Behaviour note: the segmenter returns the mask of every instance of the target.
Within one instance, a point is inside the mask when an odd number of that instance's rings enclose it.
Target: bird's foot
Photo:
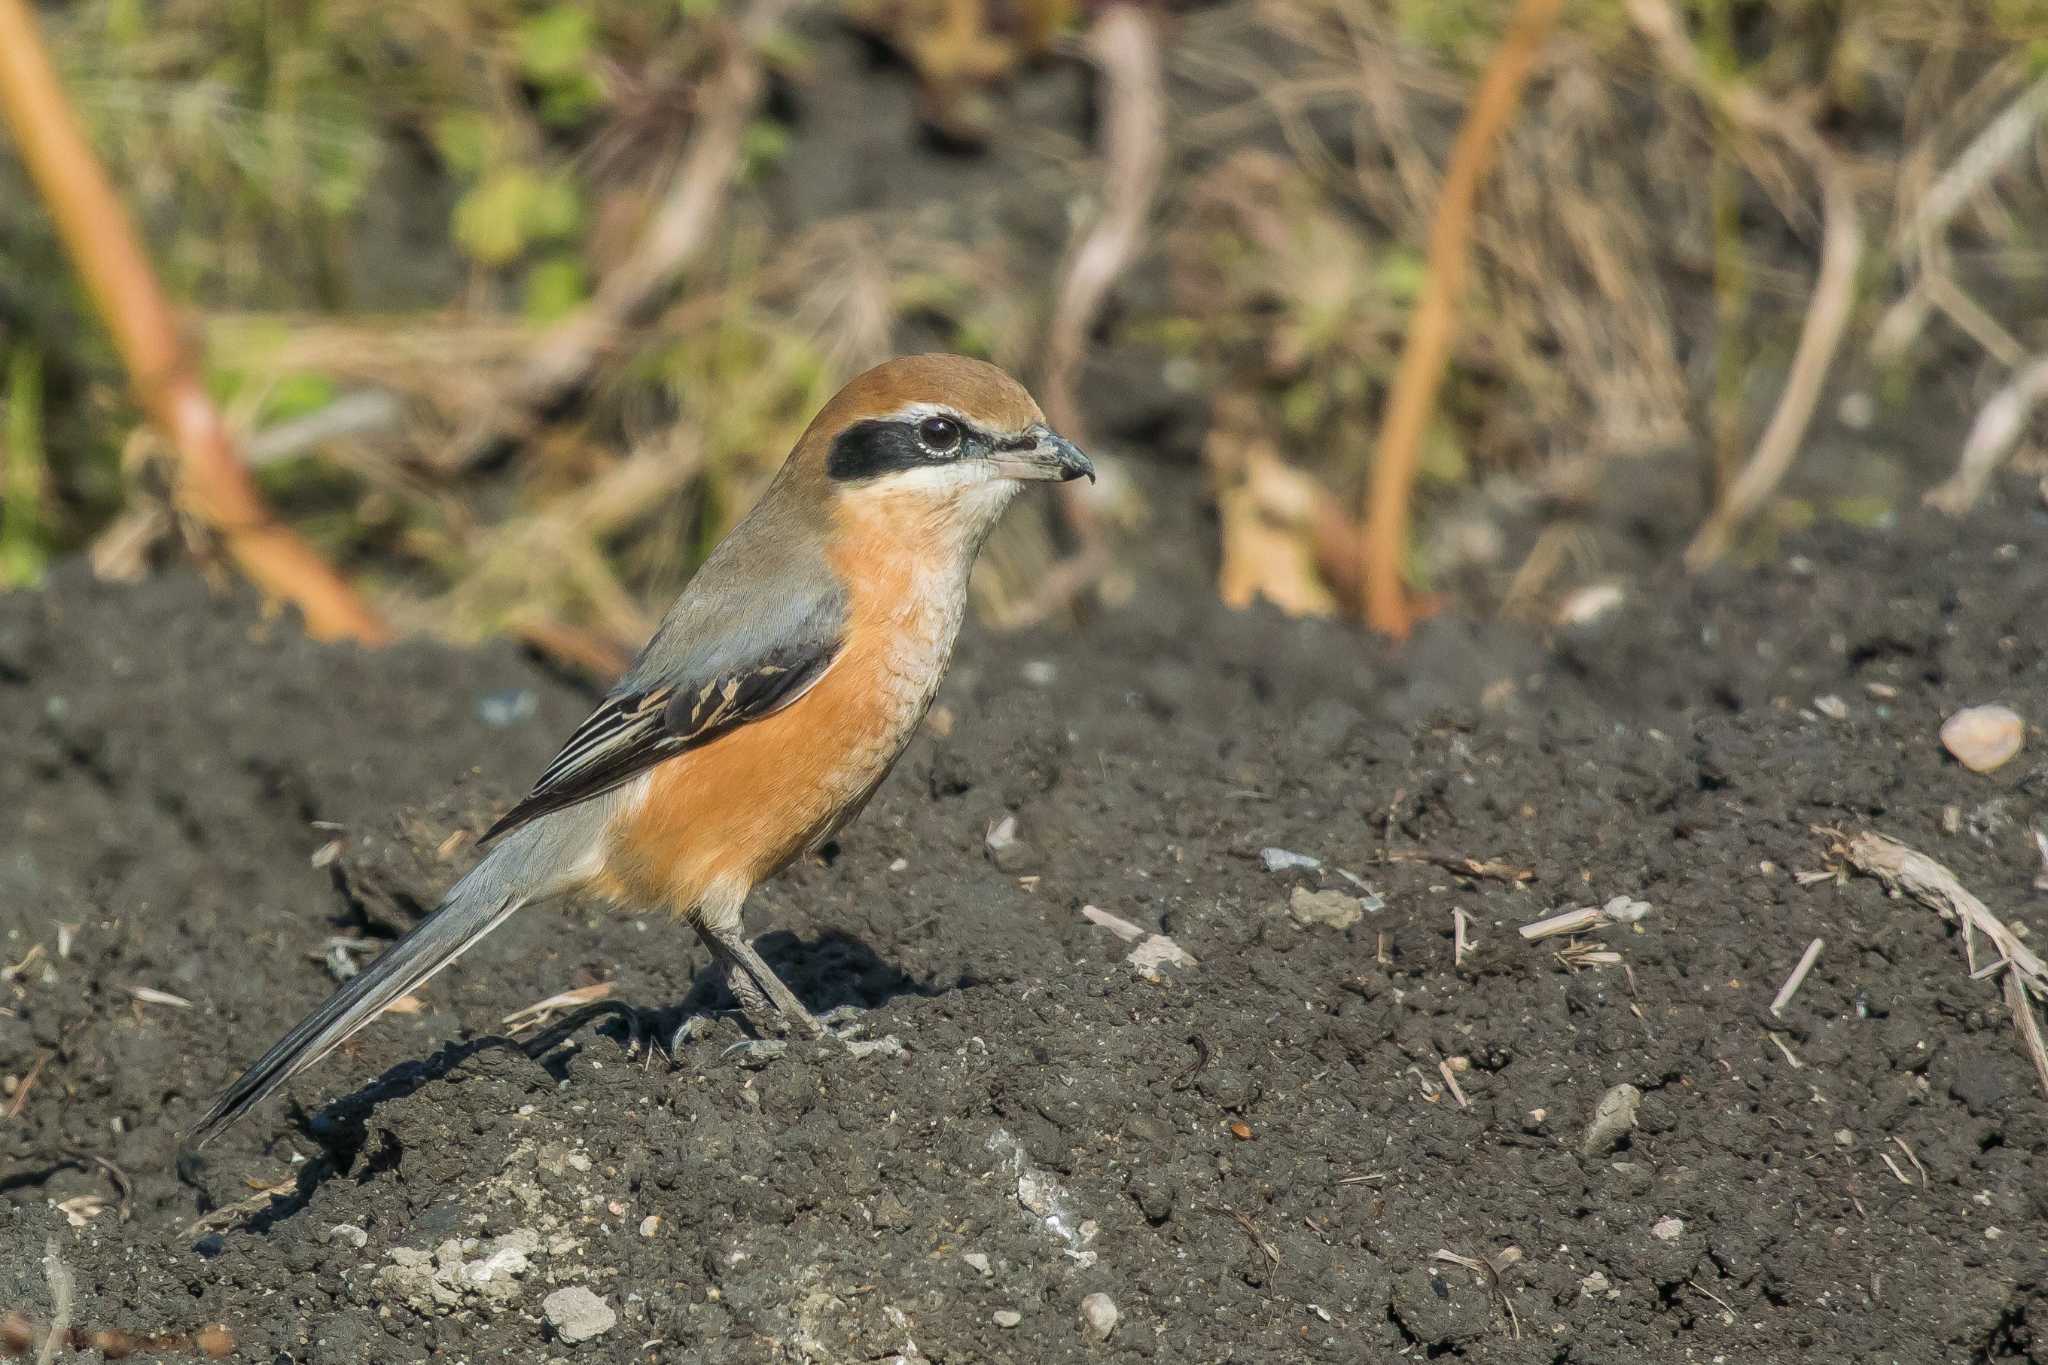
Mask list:
[[[727,1047],[722,1055],[736,1059],[742,1066],[759,1067],[787,1055],[794,1046],[820,1045],[843,1050],[857,1059],[876,1055],[899,1056],[907,1051],[901,1041],[893,1035],[871,1038],[865,1036],[866,1020],[852,1005],[842,1005],[820,1016],[805,1015],[805,1020],[811,1027],[803,1030],[810,1037],[793,1041],[785,1037],[759,1037],[740,1041]]]

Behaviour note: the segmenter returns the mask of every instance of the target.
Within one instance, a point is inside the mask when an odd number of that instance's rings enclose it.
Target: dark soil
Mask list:
[[[636,1004],[722,1006],[686,929],[572,907],[523,913],[423,993],[424,1012],[386,1017],[203,1155],[179,1162],[180,1135],[220,1084],[331,989],[326,941],[399,932],[463,867],[473,835],[520,790],[589,701],[509,650],[325,648],[186,577],[119,589],[71,572],[0,607],[0,922],[10,974],[1,994],[0,1303],[47,1322],[46,1238],[76,1276],[83,1328],[161,1334],[225,1323],[243,1358],[265,1360],[777,1360],[1332,1359],[1454,1353],[1480,1361],[2035,1360],[2048,1356],[2048,1113],[1993,983],[1970,981],[1954,933],[1866,880],[1800,884],[1829,854],[1814,826],[1882,829],[1941,859],[1997,910],[2022,923],[2047,909],[2029,826],[2048,825],[2048,742],[1987,777],[1949,761],[1934,733],[1952,707],[1994,699],[2048,717],[2046,517],[2013,486],[2004,512],[1800,538],[1785,566],[1664,584],[1562,639],[1444,618],[1397,654],[1344,628],[1221,610],[1198,575],[1146,575],[1131,606],[1065,635],[969,638],[930,725],[840,848],[761,890],[749,915],[769,957],[816,1008],[851,1002],[907,1051],[855,1061],[827,1044],[745,1056],[725,1015],[670,1064],[628,1059],[615,1026],[594,1024],[535,1059],[498,1036],[510,1010],[599,979]],[[1650,903],[1641,924],[1601,934],[1621,962],[1572,968],[1515,926],[1622,894]],[[1345,875],[1266,871],[1263,847],[1315,854],[1372,888],[1349,928],[1297,922],[1295,889],[1359,892]],[[1084,904],[1169,936],[1197,962],[1146,979]],[[603,1299],[616,1321],[579,1346],[546,1322],[546,1296],[578,1285]],[[1581,1151],[1596,1102],[1620,1082],[1644,1092],[1638,1124],[1612,1151]],[[1828,945],[1781,1022],[1765,1007],[1811,937]],[[1519,885],[1413,860],[1426,852],[1529,869]],[[1089,1341],[1080,1302],[1102,1292],[1121,1313],[1107,1344]],[[1514,1246],[1496,1286],[1434,1254],[1493,1257]],[[1022,842],[992,856],[985,835],[1008,813]],[[1454,910],[1477,942],[1454,962]]]

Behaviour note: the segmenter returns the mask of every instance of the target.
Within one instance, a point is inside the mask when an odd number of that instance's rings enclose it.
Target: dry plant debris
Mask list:
[[[1836,831],[1821,830],[1835,840],[1835,851],[1858,871],[1882,881],[1895,894],[1912,897],[1961,929],[1966,962],[1973,979],[2002,972],[2005,995],[2024,1049],[2034,1066],[2043,1094],[2048,1096],[2048,1052],[2030,996],[2048,1000],[2048,966],[1941,863],[1887,836],[1868,831],[1845,837]],[[1979,964],[1978,936],[1988,940],[1998,955],[1988,963]]]

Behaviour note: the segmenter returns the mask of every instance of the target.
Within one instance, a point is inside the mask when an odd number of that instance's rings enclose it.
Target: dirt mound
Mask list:
[[[1816,532],[1783,567],[1675,583],[1558,640],[1444,619],[1398,657],[1344,629],[1216,608],[1201,582],[1146,581],[1134,606],[1067,636],[971,637],[930,726],[843,845],[759,893],[748,917],[769,958],[816,1008],[851,1003],[905,1051],[853,1061],[828,1046],[733,1054],[738,1028],[722,1017],[670,1065],[627,1058],[614,1031],[593,1027],[537,1057],[498,1038],[504,1014],[599,979],[632,1002],[722,1004],[686,930],[569,907],[525,912],[425,992],[422,1012],[386,1018],[193,1162],[175,1144],[215,1088],[332,987],[330,940],[380,940],[402,929],[465,864],[466,841],[523,786],[589,701],[509,650],[323,648],[188,579],[117,590],[72,573],[0,605],[0,925],[10,972],[1,994],[1,1302],[46,1322],[45,1238],[77,1275],[76,1323],[145,1334],[226,1323],[244,1359],[452,1359],[1356,1359],[1413,1346],[1490,1360],[1779,1358],[2036,1359],[2048,1269],[2048,1114],[1993,983],[1970,981],[1951,931],[1868,881],[1800,883],[1827,854],[1812,825],[1880,829],[1924,849],[2015,922],[2048,910],[2029,827],[2048,826],[2048,742],[1984,777],[1945,758],[1934,731],[1954,706],[1995,700],[2048,719],[2046,518],[2016,509],[1887,533]],[[1641,920],[1593,935],[1617,961],[1522,941],[1518,924],[1622,895],[1649,905]],[[1633,1125],[1588,1148],[1595,1107],[1619,1084],[1641,1091]],[[1812,937],[1827,947],[1781,1021],[1765,1007]],[[1497,1278],[1433,1258],[1440,1249],[1500,1264]],[[1129,943],[1087,906],[1138,926]]]

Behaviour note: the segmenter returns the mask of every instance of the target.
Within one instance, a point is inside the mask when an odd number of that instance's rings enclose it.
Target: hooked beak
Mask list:
[[[998,447],[991,455],[991,461],[1000,475],[1020,481],[1069,481],[1085,475],[1092,483],[1096,477],[1094,466],[1086,454],[1070,442],[1043,424],[1035,424],[1017,440]]]

